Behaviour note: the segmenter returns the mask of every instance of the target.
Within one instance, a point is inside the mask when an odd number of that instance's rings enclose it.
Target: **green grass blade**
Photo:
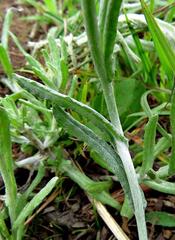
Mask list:
[[[8,41],[9,31],[13,15],[13,10],[14,9],[10,8],[6,11],[8,12],[6,13],[3,25],[1,39],[2,46],[8,51]]]
[[[148,212],[146,215],[146,221],[152,224],[166,227],[175,227],[175,215],[173,214],[168,213],[166,212],[154,211],[152,212]]]
[[[3,218],[4,217],[0,215],[0,239],[2,235],[4,238],[3,239],[11,240],[10,239],[10,235],[8,231],[7,227]]]
[[[32,214],[32,213],[35,209],[37,207],[41,204],[44,199],[53,189],[56,185],[58,181],[58,177],[53,177],[47,184],[44,188],[41,189],[39,193],[36,194],[30,202],[26,205],[18,216],[16,220],[13,225],[13,229],[19,228],[18,227],[22,224],[23,224],[25,220],[28,216]]]
[[[95,1],[91,0],[91,4],[90,5],[88,0],[81,0],[81,2],[83,13],[85,26],[88,39],[88,42],[90,49],[94,65],[98,76],[101,81],[103,92],[105,99],[108,111],[109,116],[112,123],[121,134],[123,134],[123,133],[120,121],[115,99],[113,86],[112,83],[112,79],[109,79],[108,76],[107,72],[108,70],[105,65],[104,58],[102,42],[101,42],[99,30],[97,24],[97,20],[95,8]]]
[[[159,180],[161,179],[155,180],[146,179],[142,181],[144,182],[143,183],[147,186],[150,187],[150,188],[163,193],[175,195],[175,183],[170,182],[163,180]]]
[[[144,50],[142,46],[141,42],[137,34],[133,28],[127,16],[126,14],[126,19],[129,29],[131,33],[136,46],[137,50],[138,53],[140,58],[142,61],[143,68],[146,75],[145,76],[144,82],[147,82],[149,77],[150,78],[152,82],[153,81],[152,68],[150,60],[148,56]]]
[[[17,188],[15,179],[14,174],[12,156],[12,149],[10,137],[10,129],[9,131],[10,123],[6,112],[1,106],[0,109],[0,171],[3,178],[5,184],[6,200],[6,204],[8,208],[10,217],[12,223],[15,221],[16,217],[16,206],[15,208],[17,197]]]
[[[171,157],[169,163],[169,172],[170,174],[174,174],[175,172],[175,90],[173,90],[171,104],[171,109],[170,118],[171,128],[172,138],[172,142]]]
[[[104,62],[103,55],[101,52],[102,48],[102,43],[100,38],[100,34],[98,29],[97,22],[96,10],[95,1],[93,0],[89,3],[89,1],[87,0],[81,0],[81,2],[84,18],[86,30],[88,37],[89,41],[88,41],[92,56],[95,67],[99,77],[102,82],[109,82],[109,78],[108,80],[107,75],[105,68]]]
[[[143,176],[152,168],[154,160],[154,150],[155,144],[156,130],[158,118],[158,115],[154,115],[152,116],[151,116],[148,122],[145,127],[144,142],[143,159],[143,161],[141,169],[141,175]]]
[[[0,61],[3,67],[3,69],[5,73],[6,75],[7,73],[7,76],[11,79],[13,71],[13,68],[8,54],[6,49],[4,48],[2,44],[0,44]]]
[[[172,48],[169,42],[163,33],[160,29],[154,18],[149,9],[145,3],[144,0],[140,0],[141,2],[142,8],[147,21],[148,26],[152,36],[156,49],[163,66],[164,66],[165,70],[167,70],[167,68],[171,69],[175,74],[175,60],[174,62],[175,57],[175,53]]]
[[[16,45],[21,52],[24,56],[28,54],[27,53],[22,46],[19,41],[17,37],[11,32],[10,31],[10,35]]]
[[[124,202],[122,206],[121,213],[120,211],[121,216],[126,217],[130,220],[133,216],[134,213],[132,208],[130,208],[130,206],[129,201],[127,197],[125,197]]]
[[[146,115],[146,116],[151,117],[152,115],[152,111],[148,103],[147,99],[148,95],[153,91],[151,90],[150,90],[146,92],[142,95],[141,100],[141,105]]]
[[[114,73],[113,68],[113,59],[112,59],[115,42],[117,33],[117,28],[118,18],[122,1],[123,0],[108,0],[108,3],[106,11],[105,23],[104,27],[103,36],[103,43],[102,43],[104,55],[104,59],[106,71],[107,71],[108,79],[111,81],[113,78]]]
[[[44,0],[44,2],[48,10],[49,11],[54,14],[57,14],[57,1],[55,0]]]
[[[39,77],[43,82],[43,83],[52,88],[55,88],[55,86],[51,80],[50,82],[50,80],[47,76],[47,74],[45,70],[42,66],[39,61],[38,61],[32,56],[26,52],[20,43],[17,37],[12,33],[10,33],[10,35],[12,38],[14,42],[18,48],[25,57],[29,64],[31,68],[38,78]]]
[[[109,138],[114,137],[119,140],[126,142],[126,139],[118,133],[117,132],[114,126],[106,119],[100,114],[96,111],[88,106],[66,95],[61,94],[56,91],[41,84],[24,77],[14,74],[13,76],[20,86],[37,96],[43,99],[47,99],[53,102],[57,103],[61,106],[67,108],[69,108],[75,111],[83,117],[91,121],[97,126],[101,126],[101,129],[104,129],[105,133],[107,134]]]
[[[45,169],[44,165],[41,164],[38,169],[37,175],[36,176],[30,185],[27,189],[25,193],[24,194],[24,195],[27,200],[28,197],[36,187],[41,181],[45,174]]]
[[[106,12],[108,4],[109,1],[107,0],[100,0],[99,16],[98,21],[99,30],[101,39],[102,39],[102,44],[103,44],[103,35],[105,23],[106,16],[107,10]]]
[[[155,158],[161,153],[167,149],[170,148],[171,144],[171,140],[165,137],[164,137],[160,138],[160,139],[155,146],[154,151],[154,158]]]

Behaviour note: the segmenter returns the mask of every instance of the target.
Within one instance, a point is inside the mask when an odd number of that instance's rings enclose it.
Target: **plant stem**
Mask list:
[[[111,82],[104,83],[104,81],[101,81],[103,92],[105,99],[109,115],[110,119],[112,123],[115,127],[118,130],[116,131],[122,135],[123,135],[123,132],[119,117],[118,110],[117,108],[114,94],[113,83]]]
[[[114,95],[114,90],[112,84],[112,79],[108,79],[109,75],[107,74],[107,70],[104,61],[104,56],[102,51],[103,47],[101,42],[99,30],[97,25],[97,21],[95,11],[95,2],[92,0],[91,1],[87,0],[81,0],[84,17],[85,26],[88,38],[88,41],[92,56],[95,67],[98,75],[101,82],[108,111],[110,119],[112,123],[115,127],[117,131],[123,135],[123,131],[119,117],[118,110],[116,105],[116,101]],[[135,171],[129,151],[127,144],[120,141],[116,139],[115,143],[115,147],[121,159],[124,169],[126,173],[132,197],[132,201],[134,208],[138,229],[139,237],[140,240],[147,240],[147,233],[145,220],[145,216],[143,204],[143,197],[140,189]],[[117,21],[116,23],[116,29],[117,27]]]

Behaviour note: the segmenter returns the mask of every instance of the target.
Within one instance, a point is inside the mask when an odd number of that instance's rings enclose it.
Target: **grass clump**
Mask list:
[[[174,51],[175,41],[172,35],[175,30],[172,17],[174,4],[166,5],[164,1],[152,2],[148,5],[143,1],[128,1],[102,0],[98,2],[94,0],[68,1],[44,1],[24,0],[19,3],[35,12],[35,14],[23,17],[24,22],[34,21],[36,29],[32,29],[32,33],[39,28],[47,28],[42,40],[28,41],[27,46],[23,46],[15,33],[10,28],[13,17],[13,9],[9,8],[6,14],[4,21],[0,46],[0,60],[4,74],[1,80],[3,87],[10,89],[11,93],[0,99],[0,172],[5,186],[4,205],[0,213],[0,238],[5,239],[22,239],[27,235],[29,228],[28,223],[51,201],[64,203],[64,184],[69,177],[76,184],[73,188],[73,193],[76,186],[83,190],[91,203],[95,206],[98,212],[117,239],[129,239],[102,204],[112,207],[116,213],[129,220],[135,216],[137,228],[137,232],[133,236],[141,240],[148,240],[149,231],[146,222],[156,224],[160,226],[174,226],[173,215],[165,211],[157,211],[149,212],[144,194],[145,189],[152,189],[157,193],[174,194],[175,183],[169,180],[174,174],[175,131],[174,64]],[[10,53],[10,44],[11,40],[19,50],[24,57],[26,62],[22,68],[14,69]],[[23,190],[19,189],[16,172],[19,168],[28,169],[31,174],[35,173],[29,180]],[[20,151],[23,155],[22,159],[13,160],[12,151],[14,144],[18,144]],[[118,182],[117,191],[124,190],[123,199],[114,198],[111,192]],[[94,169],[90,169],[88,164],[95,164],[96,168],[105,170],[105,176],[93,177],[96,173]],[[78,155],[87,161],[87,169],[78,160]],[[85,157],[85,148],[89,156]],[[170,127],[165,126],[164,122],[168,123]],[[46,181],[45,187],[41,184]]]

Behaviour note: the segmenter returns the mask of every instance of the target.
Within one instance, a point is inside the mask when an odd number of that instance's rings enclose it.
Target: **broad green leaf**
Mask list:
[[[154,225],[158,225],[166,227],[175,227],[175,215],[173,214],[172,214],[165,212],[155,211],[153,211],[146,214],[146,221]]]
[[[32,214],[32,213],[36,208],[37,207],[41,204],[44,199],[53,189],[56,185],[58,181],[58,177],[53,177],[47,184],[46,186],[41,189],[39,193],[37,193],[27,205],[23,208],[21,212],[18,216],[16,220],[13,225],[13,229],[19,228],[18,227],[22,224],[24,224],[25,219]]]
[[[115,96],[118,108],[119,113],[122,120],[124,121],[128,115],[134,112],[138,112],[140,109],[140,100],[142,95],[145,90],[145,88],[135,79],[130,78],[128,79],[124,79],[116,81],[115,88]]]
[[[62,110],[58,105],[54,105],[53,110],[54,115],[59,125],[66,129],[68,132],[70,134],[77,137],[80,140],[86,142],[88,146],[92,149],[96,151],[103,161],[108,164],[114,174],[116,175],[120,182],[126,194],[131,201],[131,196],[130,189],[129,187],[127,178],[124,170],[122,162],[120,158],[116,152],[111,148],[111,146],[101,139],[87,127],[80,123],[76,120],[72,118],[69,114]]]

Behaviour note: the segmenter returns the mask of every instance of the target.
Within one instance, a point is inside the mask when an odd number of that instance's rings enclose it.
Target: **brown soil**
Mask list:
[[[17,36],[20,42],[24,48],[26,48],[26,44],[29,39],[29,35],[31,31],[32,27],[32,23],[30,23],[21,19],[21,17],[26,16],[31,14],[33,10],[32,8],[27,8],[26,6],[22,6],[22,7],[15,3],[17,1],[11,0],[3,0],[0,4],[0,34],[2,30],[2,25],[4,20],[4,16],[6,12],[9,7],[13,7],[14,9],[14,13],[12,23],[10,30]],[[24,66],[25,62],[24,56],[22,54],[18,49],[12,40],[10,38],[9,45],[9,49],[10,55],[13,65],[14,69],[18,69],[23,66]],[[0,73],[2,74],[3,72],[1,66],[0,69]]]

